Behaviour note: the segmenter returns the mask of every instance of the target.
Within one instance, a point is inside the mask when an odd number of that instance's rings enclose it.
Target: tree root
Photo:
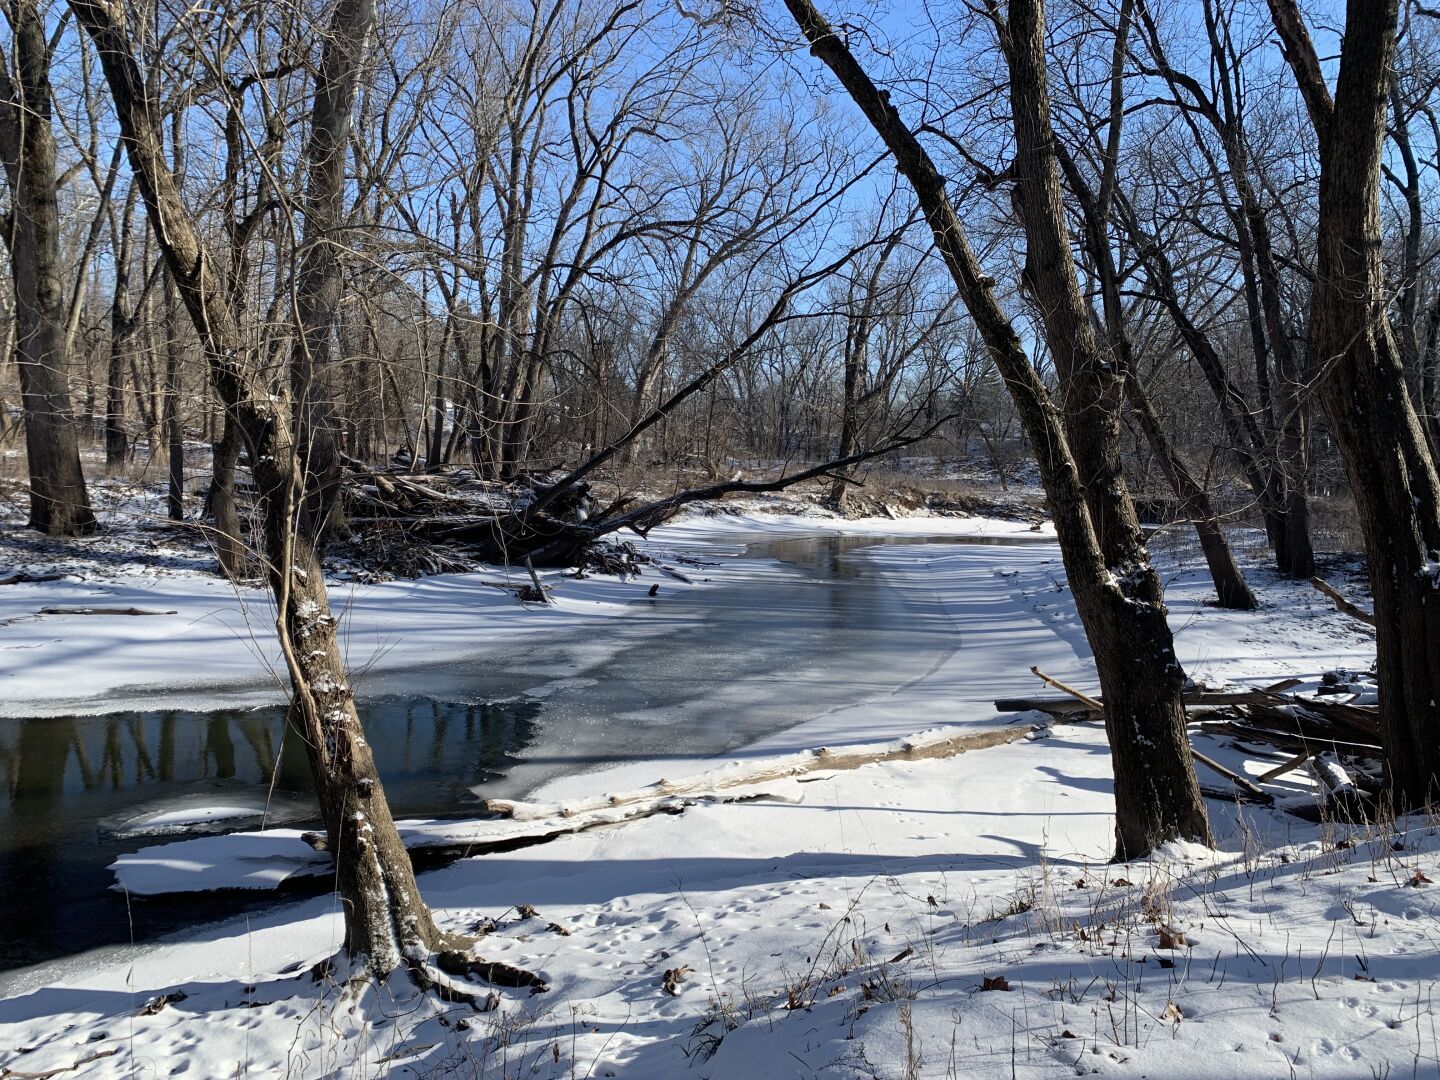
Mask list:
[[[444,1001],[455,1003],[468,1003],[480,1011],[490,1011],[498,1007],[499,997],[486,987],[528,988],[531,995],[548,992],[549,984],[532,972],[500,962],[487,961],[466,950],[447,949],[434,953],[428,962],[410,965],[410,977],[420,988],[433,992]],[[478,985],[471,980],[477,980],[486,986]]]
[[[532,995],[547,992],[549,985],[535,973],[501,962],[483,960],[473,952],[477,939],[442,931],[429,949],[414,942],[406,951],[401,966],[417,991],[434,993],[444,1001],[470,1004],[480,1011],[490,1011],[498,1006],[500,999],[487,988],[528,988]],[[386,981],[391,972],[380,972],[362,958],[352,960],[342,952],[322,960],[307,970],[311,981],[333,981],[344,985],[347,994],[357,996],[366,989]]]

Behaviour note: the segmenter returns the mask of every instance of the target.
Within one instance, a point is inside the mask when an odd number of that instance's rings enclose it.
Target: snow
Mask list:
[[[0,624],[6,628],[0,659],[0,715],[76,714],[117,709],[130,697],[154,706],[162,698],[171,708],[223,698],[231,705],[282,700],[283,666],[273,639],[273,610],[267,590],[238,588],[211,576],[192,574],[140,579],[119,575],[8,586],[0,594]],[[550,605],[524,605],[489,583],[507,579],[500,568],[480,575],[440,575],[414,580],[332,587],[331,593],[350,670],[370,672],[420,666],[473,655],[479,631],[493,639],[512,642],[534,634],[583,631],[632,610],[651,582],[562,578],[559,571],[543,572],[541,581],[557,587]],[[174,615],[137,617],[36,615],[44,605],[139,606],[174,610]],[[703,579],[687,584],[666,578],[666,590],[703,589]]]
[[[191,828],[262,816],[264,808],[250,805],[211,804],[168,808],[132,818],[118,831],[128,835],[138,835],[179,831]]]
[[[1040,692],[1029,665],[1090,691],[1095,681],[1054,545],[924,547],[901,542],[851,553],[956,640],[887,692],[823,713],[696,770],[648,762],[549,781],[507,822],[407,823],[410,842],[477,839],[542,831],[561,821],[590,826],[532,846],[470,858],[422,875],[420,885],[443,927],[462,931],[494,919],[481,954],[542,973],[551,990],[535,997],[505,990],[487,1013],[409,991],[402,980],[355,995],[309,970],[341,945],[334,898],[312,899],[182,935],[175,941],[73,959],[9,977],[0,1006],[0,1071],[64,1069],[89,1058],[73,1076],[203,1075],[709,1078],[824,1077],[1329,1077],[1440,1076],[1440,1045],[1432,1004],[1440,972],[1440,842],[1433,822],[1415,817],[1385,826],[1313,825],[1275,810],[1210,801],[1217,850],[1178,843],[1135,865],[1109,865],[1113,825],[1108,752],[1097,725],[1056,725],[1033,737],[952,756],[838,767],[839,754],[880,753],[1036,719],[994,714],[993,698]],[[1162,555],[1178,652],[1192,678],[1242,684],[1368,665],[1374,640],[1309,589],[1251,569],[1263,608],[1243,615],[1209,608],[1197,558]],[[232,651],[238,611],[218,589],[191,580],[125,585],[139,602],[177,608],[168,637],[144,618],[75,626],[89,644],[52,643],[31,622],[10,626],[69,683],[60,689],[27,672],[7,676],[7,709],[47,708],[173,677],[177,642],[192,674]],[[558,625],[603,628],[645,585],[567,581],[557,611],[523,608],[497,592],[458,577],[353,589],[346,610],[351,656],[396,664],[475,647],[476,634],[516,635]],[[201,877],[271,886],[276,876],[326,867],[292,829],[153,845],[134,857],[171,885]],[[659,548],[731,553],[744,536],[840,529],[904,538],[910,519],[841,524],[691,519],[653,534]],[[89,582],[40,585],[15,608],[95,593]],[[1271,766],[1204,737],[1204,752],[1255,775]],[[256,677],[259,658],[249,653],[222,670],[231,684]],[[1304,799],[1311,781],[1295,772],[1273,781],[1277,794]],[[733,560],[715,574],[764,573],[752,560]],[[915,536],[973,524],[926,520]]]

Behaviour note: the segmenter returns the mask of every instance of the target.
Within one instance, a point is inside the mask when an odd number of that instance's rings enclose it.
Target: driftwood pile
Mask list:
[[[1193,730],[1230,739],[1232,747],[1253,758],[1283,760],[1257,775],[1245,776],[1194,750],[1196,764],[1230,781],[1231,789],[1202,789],[1215,796],[1269,804],[1276,796],[1262,786],[1304,766],[1311,772],[1325,807],[1346,817],[1362,811],[1364,801],[1378,792],[1380,784],[1374,765],[1382,755],[1377,706],[1358,703],[1372,685],[1365,676],[1343,671],[1327,673],[1317,691],[1295,692],[1303,681],[1291,678],[1267,686],[1217,690],[1198,687],[1185,691],[1183,698]],[[1041,711],[1062,722],[1103,720],[1103,700],[1090,697],[1032,667],[1038,678],[1062,692],[1059,696],[998,699],[994,707],[1001,712]]]
[[[481,480],[469,469],[421,474],[373,469],[348,461],[345,491],[346,522],[364,559],[399,574],[465,571],[483,563],[531,564],[542,567],[583,565],[587,553],[603,533],[598,526],[621,507],[598,505],[588,484],[579,483],[548,499],[542,511],[530,508],[550,481],[546,476],[527,476],[508,483]]]

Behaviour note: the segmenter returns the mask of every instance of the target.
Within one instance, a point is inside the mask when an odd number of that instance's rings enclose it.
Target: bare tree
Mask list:
[[[786,5],[814,52],[836,75],[884,143],[915,192],[954,281],[1012,395],[1036,455],[1061,544],[1067,575],[1095,657],[1106,706],[1106,726],[1115,766],[1116,858],[1135,858],[1176,837],[1208,839],[1208,825],[1191,761],[1180,694],[1182,682],[1157,578],[1147,559],[1136,516],[1117,463],[1120,373],[1090,326],[1075,277],[1063,212],[1049,116],[1042,11],[1033,0],[1012,2],[1007,20],[990,7],[1009,67],[1016,136],[1016,197],[1027,238],[1024,283],[1046,316],[1045,333],[1060,370],[1063,403],[1056,409],[972,251],[933,161],[884,93],[867,77],[848,47],[808,0],[786,0]]]
[[[1170,442],[1137,369],[1122,294],[1122,277],[1117,265],[1109,225],[1119,174],[1122,123],[1125,115],[1124,76],[1127,41],[1133,15],[1132,0],[1122,0],[1116,21],[1110,65],[1108,114],[1104,117],[1105,141],[1098,154],[1100,161],[1097,188],[1093,188],[1072,156],[1056,139],[1055,151],[1079,208],[1086,250],[1102,301],[1102,320],[1110,351],[1123,370],[1126,392],[1137,420],[1185,514],[1192,520],[1222,607],[1252,611],[1258,604],[1238,566],[1207,494]]]
[[[288,721],[304,741],[335,867],[345,918],[345,949],[356,977],[383,976],[403,967],[424,984],[444,979],[437,966],[455,967],[456,951],[469,943],[439,929],[421,898],[408,856],[395,827],[350,689],[316,549],[319,517],[301,511],[307,488],[302,450],[310,436],[288,390],[267,381],[246,348],[216,260],[178,194],[165,152],[158,105],[142,75],[122,11],[107,0],[71,0],[71,9],[97,48],[108,82],[133,172],[170,274],[199,336],[217,390],[245,441],[260,504],[267,575],[276,605],[276,628],[293,688]],[[341,37],[365,26],[353,20],[368,0],[338,0],[319,71],[341,79],[355,79],[357,67],[333,60],[336,52],[352,57],[364,42]],[[325,281],[297,280],[295,294],[319,298],[308,310],[316,321],[300,324],[302,331],[314,331],[320,323]],[[347,101],[354,88],[320,86],[318,102]],[[301,276],[323,277],[329,271],[323,256],[303,262]],[[311,149],[326,142],[312,137]]]

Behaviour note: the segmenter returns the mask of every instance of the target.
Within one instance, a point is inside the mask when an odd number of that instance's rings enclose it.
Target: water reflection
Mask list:
[[[224,827],[253,827],[266,820],[310,818],[313,813],[308,765],[299,739],[285,732],[282,708],[206,713],[163,711],[0,721],[0,891],[0,970],[103,943],[131,939],[130,919],[141,939],[174,928],[176,917],[161,904],[130,905],[113,891],[107,865],[120,852],[145,843],[130,831],[158,811],[221,805],[242,816],[225,819]],[[362,711],[391,804],[398,816],[443,816],[475,811],[473,787],[498,777],[535,736],[540,704],[524,700],[498,703],[392,698],[366,702]]]

